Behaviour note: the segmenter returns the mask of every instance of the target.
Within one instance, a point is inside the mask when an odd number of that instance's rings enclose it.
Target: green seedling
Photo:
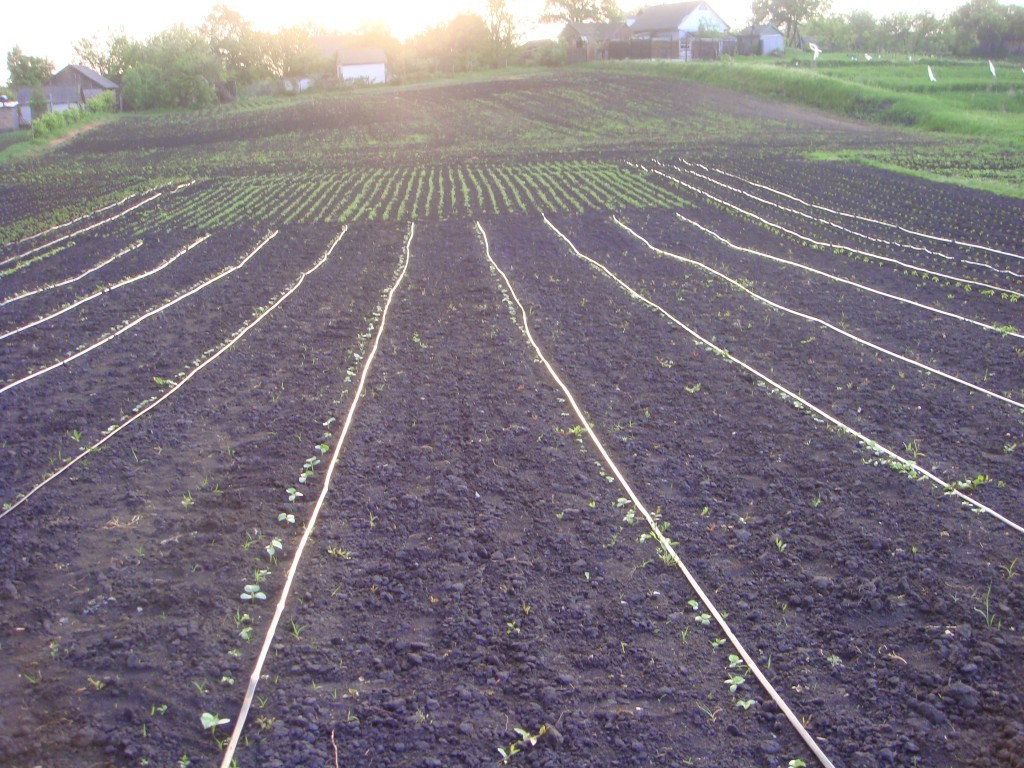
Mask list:
[[[222,718],[218,715],[205,712],[201,714],[201,722],[204,730],[210,730],[211,732],[215,732],[218,726],[227,724],[231,721],[227,718]]]
[[[785,552],[789,545],[783,541],[781,537],[777,536],[773,540],[776,547],[779,552]]]
[[[205,695],[208,690],[208,685],[209,685],[207,681],[192,681],[192,685],[196,688],[200,695]]]
[[[715,638],[710,641],[713,648],[716,649],[720,647],[726,643],[726,638]]]
[[[294,514],[286,513],[283,512],[278,515],[277,520],[280,522],[285,522],[289,524],[295,524],[295,518]]]
[[[757,702],[751,698],[747,700],[738,700],[734,706],[747,710]]]
[[[164,704],[160,705],[151,705],[151,716],[158,715],[164,716],[168,709],[168,705]]]
[[[330,448],[329,444],[324,443],[320,443],[314,448],[323,456]]]
[[[294,503],[297,498],[303,497],[303,494],[294,487],[290,487],[285,490],[288,496],[288,501]]]
[[[69,434],[72,440],[77,443],[80,442],[83,435],[83,433],[77,429],[73,429]]]
[[[181,504],[187,509],[191,507],[195,503],[190,491],[189,490],[182,497]]]
[[[274,537],[271,541],[265,548],[265,550],[269,556],[273,558],[279,552],[283,550],[283,545],[282,540],[278,537]]]
[[[703,626],[710,626],[711,622],[711,618],[710,614],[706,613],[701,613],[693,617],[694,621],[699,624]]]
[[[798,758],[790,760],[787,764],[787,768],[806,768],[807,763],[803,760]]]
[[[101,691],[106,687],[106,683],[103,681],[95,678],[91,676],[87,677],[87,682],[97,691]]]
[[[948,495],[957,491],[964,492],[969,492],[974,490],[980,486],[991,482],[991,478],[983,474],[979,474],[973,478],[955,481],[951,483],[945,492]]]
[[[266,600],[266,595],[260,588],[259,584],[248,584],[244,586],[244,591],[240,596],[241,600],[251,601],[262,600]]]
[[[745,676],[734,674],[724,681],[729,687],[730,692],[735,693],[738,688],[745,683]]]
[[[843,660],[835,654],[826,657],[826,660],[833,669],[843,666]]]
[[[306,625],[301,625],[297,624],[294,620],[291,620],[291,627],[290,632],[296,639],[300,639],[303,631],[307,628]]]
[[[260,584],[264,582],[271,574],[270,570],[264,569],[258,569],[254,571],[254,580],[256,584]]]
[[[246,642],[251,642],[253,634],[253,627],[249,626],[240,629],[239,636]]]

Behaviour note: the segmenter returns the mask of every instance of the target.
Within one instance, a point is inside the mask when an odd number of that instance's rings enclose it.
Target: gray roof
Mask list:
[[[700,0],[690,2],[676,3],[646,7],[640,11],[631,27],[632,33],[643,32],[654,32],[678,29],[683,20],[704,3]]]
[[[79,74],[95,83],[97,87],[104,89],[119,89],[118,85],[94,70],[82,65],[72,64],[64,69],[71,69],[77,71]]]
[[[752,27],[749,26],[739,31],[732,33],[738,36],[751,36],[782,35],[781,31],[771,25],[763,24]]]
[[[579,38],[593,42],[610,40],[616,32],[624,26],[621,22],[600,23],[592,22],[571,22],[566,24],[560,36],[564,36],[571,29]]]
[[[379,48],[346,48],[339,51],[337,55],[337,61],[338,65],[358,65],[386,63],[387,59],[385,52]]]

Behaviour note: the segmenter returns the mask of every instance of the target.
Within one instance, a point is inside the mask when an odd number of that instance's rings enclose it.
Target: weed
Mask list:
[[[87,682],[97,691],[101,691],[106,687],[106,683],[103,681],[95,678],[91,676],[87,677]]]
[[[991,627],[994,625],[1001,629],[1001,621],[997,622],[997,617],[991,608],[990,599],[992,586],[990,582],[983,601],[980,607],[976,606],[973,610],[983,617],[987,626]]]
[[[712,722],[716,722],[718,715],[722,712],[721,708],[715,708],[713,709],[708,705],[702,702],[697,704],[698,709],[708,717]]]
[[[207,681],[197,681],[193,680],[192,684],[196,689],[200,695],[204,695],[208,692],[209,684]]]
[[[190,491],[187,491],[182,497],[181,503],[185,509],[189,509],[194,503],[194,500],[192,496]]]
[[[779,552],[785,552],[788,547],[788,544],[784,542],[780,536],[776,535],[773,540],[776,547]]]
[[[1016,557],[1008,566],[1000,566],[1000,570],[1002,571],[1004,579],[1008,580],[1012,578],[1016,575],[1016,567],[1018,560]]]
[[[300,639],[302,632],[308,627],[305,625],[300,625],[295,622],[295,620],[291,620],[291,627],[290,632],[296,639]]]
[[[342,548],[334,546],[327,548],[327,553],[338,559],[346,560],[347,561],[351,559],[353,555],[352,551],[342,549]]]

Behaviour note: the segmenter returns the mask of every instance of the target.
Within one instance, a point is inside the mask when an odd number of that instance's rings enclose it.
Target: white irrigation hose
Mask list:
[[[135,197],[148,194],[156,190],[159,187],[154,187],[139,193],[131,194],[116,202],[77,217],[69,221],[60,224],[54,225],[46,229],[5,244],[4,247],[8,245],[18,245],[49,233],[55,230],[74,225],[80,221],[99,214],[116,207]]]
[[[172,264],[183,255],[211,236],[207,234],[198,239],[152,269],[122,280],[118,282],[100,289],[47,315],[41,317],[29,323],[0,334],[0,341],[13,336],[54,319],[112,291],[116,290],[156,274]],[[24,296],[11,298],[12,301]]]
[[[994,324],[985,323],[959,314],[927,305],[917,301],[876,289],[849,279],[829,273],[801,263],[775,256],[766,252],[737,245],[709,228],[676,212],[678,218],[700,230],[734,250],[763,258],[800,269],[833,281],[932,313],[976,326],[990,332],[996,332],[1003,336],[1012,336],[1024,340],[1024,334],[1009,330],[1002,330]],[[775,225],[751,214],[755,218],[771,226]],[[857,250],[841,246],[835,246],[853,252]],[[783,227],[779,227],[783,231],[796,234]],[[1007,291],[1023,297],[1015,291]],[[817,244],[816,241],[808,239],[812,243]]]
[[[687,258],[654,246],[641,235],[614,217],[614,221],[622,228],[646,245],[651,251],[704,270],[724,280],[737,289],[772,308],[819,325],[877,352],[968,388],[1017,408],[1024,409],[1024,403],[1017,401],[941,370],[919,362],[862,338],[818,317],[795,310],[771,300],[754,292],[738,281],[713,268],[693,259]]]
[[[486,233],[478,221],[477,227],[484,241],[485,254],[489,262],[500,275],[519,309],[526,337],[549,374],[561,390],[576,416],[578,422],[586,431],[593,445],[637,510],[642,514],[662,549],[669,554],[696,594],[714,618],[721,629],[765,690],[788,719],[805,743],[826,768],[834,768],[833,764],[760,669],[754,660],[737,638],[724,618],[676,552],[671,543],[664,535],[654,519],[605,449],[573,395],[543,353],[530,331],[526,310],[516,294],[510,280],[497,264],[491,255]]]
[[[322,489],[297,546],[284,584],[255,666],[250,676],[248,686],[231,737],[221,761],[222,768],[229,768],[240,740],[262,671],[290,593],[301,559],[312,533],[331,486],[331,481],[349,430],[353,422],[356,410],[365,387],[369,372],[378,350],[391,304],[408,270],[415,224],[411,222],[404,252],[404,257],[398,277],[387,295],[373,344],[364,360],[361,375],[326,472]]]
[[[325,263],[337,243],[344,235],[347,230],[347,225],[332,243],[329,248],[311,268],[302,272],[294,284],[264,311],[235,333],[225,345],[204,360],[179,381],[171,384],[167,391],[147,406],[106,434],[99,440],[69,460],[59,468],[47,476],[38,484],[0,512],[0,519],[12,512],[49,483],[133,423],[165,401],[202,370],[211,364],[243,338],[248,332],[264,319],[298,289],[308,275],[314,272]]]
[[[836,243],[825,241],[819,241],[809,236],[788,228],[781,224],[764,218],[750,211],[657,169],[650,169],[655,173],[664,177],[719,204],[730,208],[766,226],[780,231],[817,247],[843,250],[856,256],[862,256],[942,279],[974,286],[984,290],[992,290],[1024,298],[1024,293],[1013,289],[928,269],[912,263]],[[925,308],[938,313],[975,323],[990,330],[994,330],[991,326],[921,304],[914,301],[875,290],[848,280],[851,285],[891,298]],[[823,276],[839,280],[844,279],[824,272],[820,272]],[[797,263],[783,260],[783,262],[807,269],[813,269]]]
[[[780,211],[785,212],[854,236],[872,243],[878,243],[895,248],[924,253],[948,261],[957,262],[962,265],[969,265],[1017,278],[1024,277],[1021,273],[964,258],[957,258],[925,247],[873,236],[828,220],[776,203],[692,170],[671,166],[675,171],[687,173],[696,177]],[[916,270],[940,276],[944,275],[913,264],[864,252],[859,252],[879,260],[891,262]],[[954,280],[1002,290],[1009,290],[980,282],[954,277]],[[679,181],[669,175],[667,178]],[[683,164],[692,165],[683,160]]]
[[[141,315],[115,331],[89,346],[55,363],[9,383],[0,388],[1,394],[29,381],[59,368],[95,350],[128,331],[151,317],[161,313],[172,306],[210,286],[224,277],[240,269],[252,258],[272,239],[278,234],[278,230],[273,230],[244,259],[237,264],[222,271],[212,278],[200,284],[169,301]]]
[[[107,218],[83,228],[67,234],[24,252],[6,258],[0,261],[0,266],[19,260],[36,252],[57,244],[74,236],[84,233],[122,217],[157,198],[164,193],[158,192],[149,197],[111,217]]]
[[[829,413],[717,345],[689,327],[661,306],[639,293],[602,264],[579,251],[574,244],[545,218],[545,222],[572,250],[579,257],[615,282],[630,296],[654,310],[695,339],[699,343],[730,362],[734,363],[788,398],[806,408],[832,424],[841,431],[853,436],[876,453],[883,455],[925,477],[942,489],[945,494],[958,497],[962,503],[987,514],[1024,535],[1024,528],[991,508],[965,494],[954,486],[912,460],[902,456],[841,421]]]
[[[760,188],[814,209],[831,214],[875,224],[900,231],[913,236],[917,236],[921,238],[970,248],[994,254],[1024,260],[1024,256],[978,244],[930,234],[910,229],[897,224],[860,215],[833,209],[806,201],[798,197],[720,169],[714,169],[698,164],[693,164],[706,170],[715,172],[731,177],[755,187]]]
[[[69,285],[103,268],[122,256],[143,245],[143,240],[139,240],[128,247],[79,274],[75,276],[59,282],[49,284],[17,294],[6,299],[0,300],[0,307],[52,290]]]

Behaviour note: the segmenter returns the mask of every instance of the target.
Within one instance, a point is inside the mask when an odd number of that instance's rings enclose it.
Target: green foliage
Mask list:
[[[54,66],[47,58],[30,56],[23,53],[19,46],[15,46],[7,55],[7,67],[9,74],[9,85],[13,88],[33,86],[43,85],[53,74]]]

